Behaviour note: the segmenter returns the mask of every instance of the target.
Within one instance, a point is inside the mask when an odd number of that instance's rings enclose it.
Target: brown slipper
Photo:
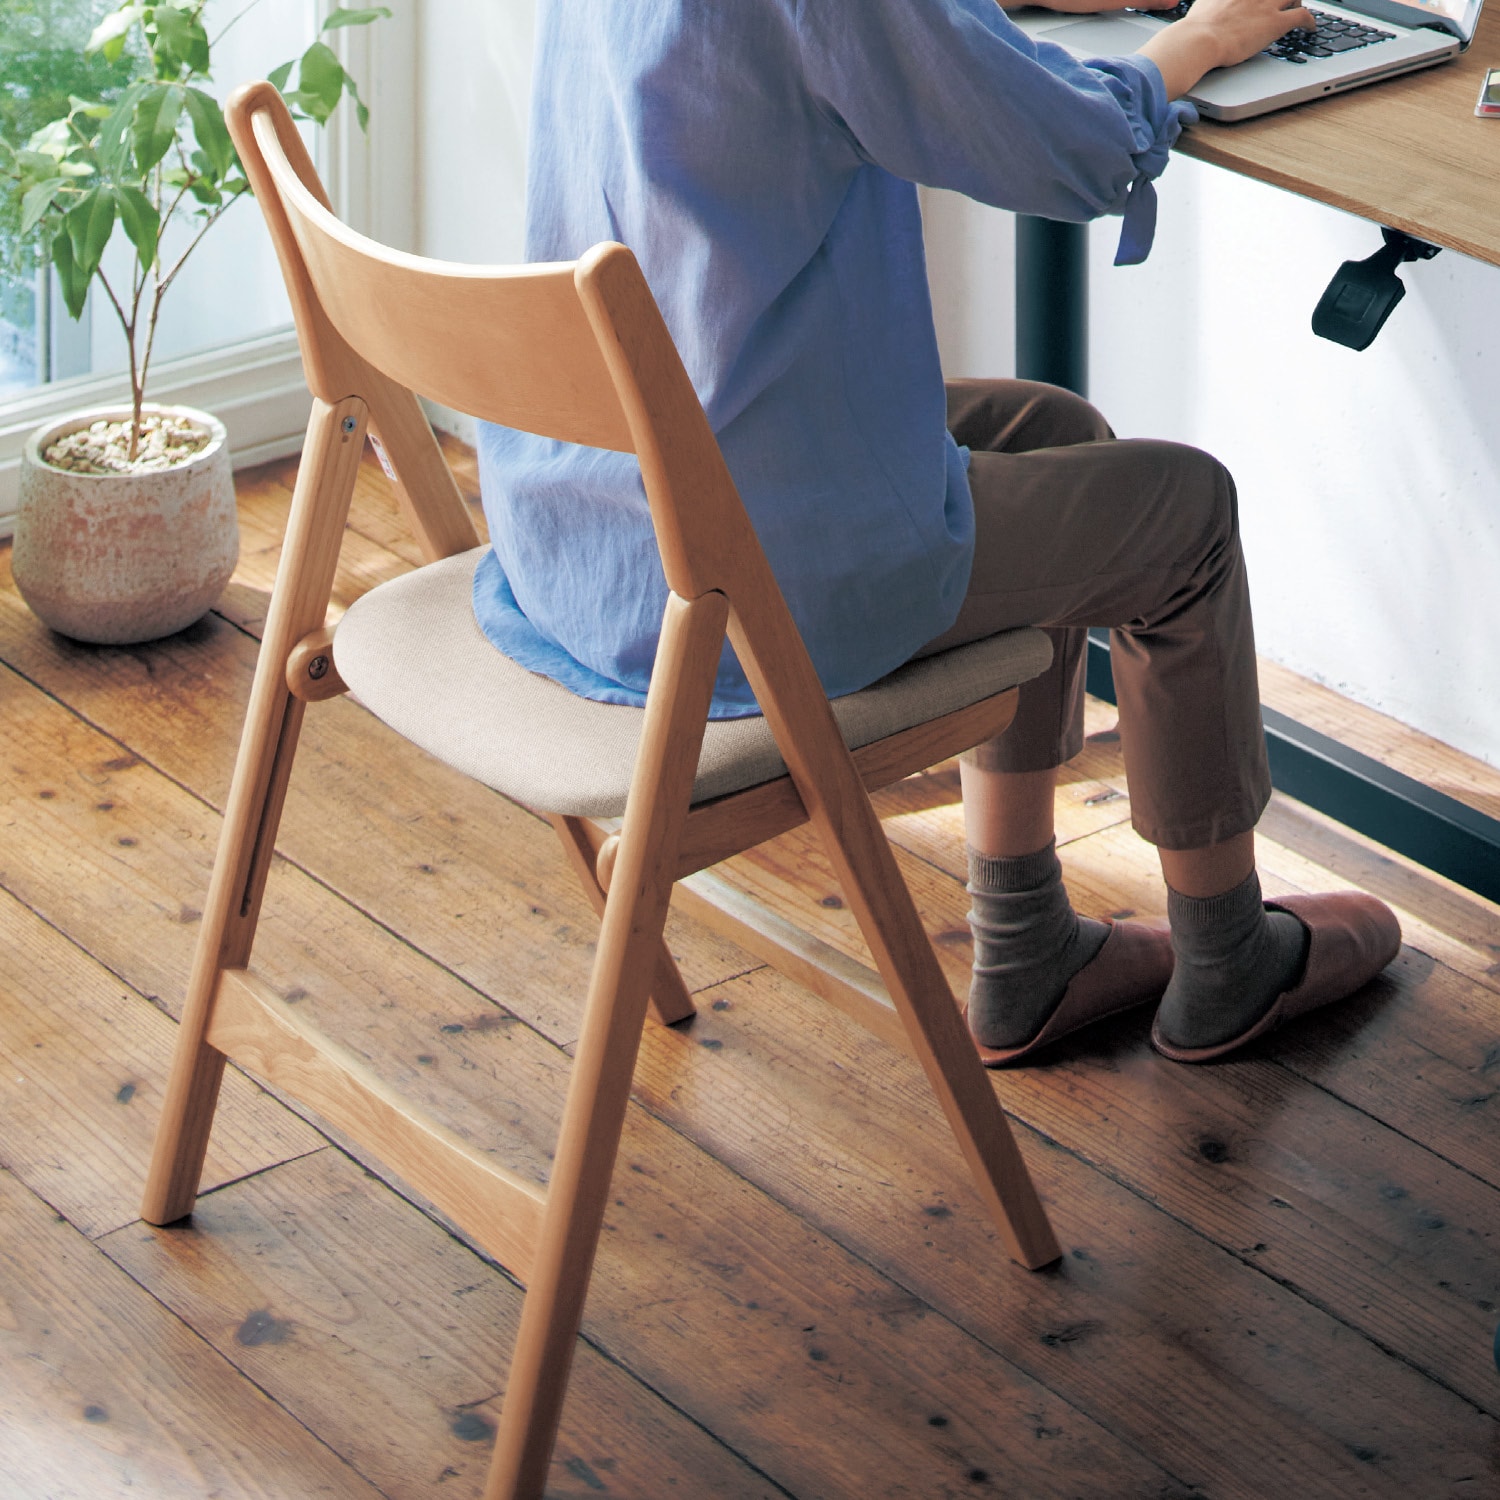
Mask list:
[[[982,1062],[990,1068],[1018,1063],[1037,1050],[1092,1023],[1143,1004],[1158,1001],[1171,976],[1174,958],[1166,925],[1134,922],[1109,922],[1110,930],[1098,953],[1072,979],[1055,1009],[1030,1041],[1010,1048],[993,1048],[974,1041]]]
[[[1351,891],[1311,895],[1294,895],[1265,903],[1268,910],[1287,912],[1297,917],[1311,934],[1306,962],[1299,983],[1277,997],[1266,1014],[1239,1036],[1210,1047],[1181,1048],[1167,1041],[1160,1031],[1159,1018],[1153,1024],[1151,1039],[1154,1049],[1172,1061],[1193,1063],[1214,1060],[1313,1010],[1353,994],[1383,970],[1398,954],[1402,941],[1398,919],[1382,901],[1363,893]]]

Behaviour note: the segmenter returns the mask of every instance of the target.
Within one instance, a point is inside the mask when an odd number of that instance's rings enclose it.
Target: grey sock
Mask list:
[[[992,1047],[1016,1046],[1030,1040],[1055,1008],[1073,976],[1098,953],[1108,934],[1108,925],[1076,916],[1068,899],[1053,841],[1036,853],[1014,857],[985,855],[968,848],[970,908],[968,916],[974,938],[974,960],[969,1002],[969,1023],[979,1042]]]
[[[1289,913],[1265,911],[1257,874],[1253,870],[1240,885],[1223,895],[1207,898],[1188,898],[1169,888],[1168,912],[1176,964],[1158,1013],[1159,1026],[1168,1041],[1183,1047],[1213,1046],[1239,1036],[1267,1012],[1277,996],[1294,985],[1305,963],[1310,934],[1300,921]]]

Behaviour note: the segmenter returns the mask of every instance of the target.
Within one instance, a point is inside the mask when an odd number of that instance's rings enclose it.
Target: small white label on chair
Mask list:
[[[396,473],[380,440],[374,432],[368,434],[370,444],[380,465],[388,478],[393,482],[398,482]]]

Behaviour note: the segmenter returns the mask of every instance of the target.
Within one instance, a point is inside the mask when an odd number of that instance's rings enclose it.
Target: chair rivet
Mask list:
[[[327,674],[330,664],[328,656],[324,655],[317,655],[310,660],[307,667],[307,675],[314,680],[319,680]]]
[[[358,424],[356,418],[352,416],[346,416],[342,422],[342,429],[345,434],[352,434],[356,429]]]

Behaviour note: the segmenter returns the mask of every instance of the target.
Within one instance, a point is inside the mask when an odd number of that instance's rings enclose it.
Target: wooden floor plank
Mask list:
[[[762,971],[705,993],[707,1006],[690,1028],[649,1034],[637,1076],[638,1090],[659,1114],[924,1300],[943,1311],[1187,1481],[1214,1496],[1437,1494],[1436,1477],[1482,1476],[1500,1485],[1499,1425],[1308,1303],[1259,1266],[1270,1246],[1236,1255],[1158,1211],[1147,1199],[1028,1135],[1022,1143],[1066,1252],[1056,1272],[1033,1277],[1006,1262],[917,1065],[778,976]]]
[[[102,1247],[280,1405],[321,1436],[392,1500],[419,1500],[433,1494],[477,1495],[483,1481],[521,1300],[514,1284],[338,1153],[326,1152],[202,1200],[191,1225],[157,1231],[137,1224],[105,1239]],[[618,1366],[584,1345],[576,1362],[547,1494],[771,1500],[782,1492],[692,1422],[659,1400]]]
[[[1500,985],[1478,970],[1488,950],[1463,943],[1396,901],[1408,942],[1401,958],[1366,1000],[1330,1009],[1271,1039],[1259,1049],[1391,1127],[1420,1139],[1439,1154],[1500,1187],[1500,1092],[1496,1086],[1496,1038],[1500,1033]],[[826,859],[808,831],[799,831],[727,866],[727,877],[854,957],[866,957],[851,914],[845,912]],[[1164,891],[1153,852],[1122,823],[1068,844],[1061,851],[1065,878],[1078,909],[1092,915],[1164,916]],[[903,856],[902,864],[956,993],[966,990],[970,945],[963,917],[967,899],[954,881]],[[1275,838],[1259,841],[1266,894],[1302,889],[1342,889],[1359,870],[1326,870]],[[1284,838],[1296,834],[1295,807],[1285,812],[1277,830]],[[909,827],[923,814],[904,818]],[[1446,961],[1434,963],[1431,949]],[[1474,909],[1476,927],[1484,914]]]
[[[0,1159],[21,1182],[88,1236],[96,1236],[135,1220],[176,1029],[160,1010],[121,982],[0,888],[0,1081]],[[205,1182],[215,1187],[324,1146],[317,1133],[238,1073],[228,1075],[205,1172]]]
[[[202,1500],[209,1495],[224,1500],[377,1500],[378,1491],[226,1362],[6,1171],[0,1170],[0,1436],[0,1477],[7,1500]]]

